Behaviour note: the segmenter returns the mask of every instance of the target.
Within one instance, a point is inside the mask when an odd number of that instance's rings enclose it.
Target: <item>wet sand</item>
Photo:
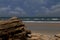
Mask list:
[[[43,26],[54,27],[60,27],[60,23],[28,23],[24,22],[26,26]]]
[[[27,28],[31,30],[33,31],[31,32],[38,32],[44,34],[59,34],[60,32],[60,23],[41,23],[29,22],[24,22]]]

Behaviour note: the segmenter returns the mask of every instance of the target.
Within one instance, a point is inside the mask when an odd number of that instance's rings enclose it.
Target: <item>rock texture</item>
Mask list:
[[[31,37],[27,34],[31,34],[31,31],[25,29],[25,26],[21,20],[16,17],[13,17],[7,20],[0,20],[0,40],[27,40],[28,37]]]
[[[52,35],[46,35],[38,33],[32,33],[31,35],[32,37],[27,40],[60,40],[60,34]]]

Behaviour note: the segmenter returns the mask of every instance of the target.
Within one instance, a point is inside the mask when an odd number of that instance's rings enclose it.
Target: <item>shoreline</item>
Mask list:
[[[33,32],[44,34],[52,35],[55,34],[59,34],[60,32],[60,23],[40,23],[28,22],[24,22],[25,26]]]
[[[60,23],[42,23],[30,22],[22,22],[27,26],[48,26],[52,27],[50,26],[56,27],[60,27]]]

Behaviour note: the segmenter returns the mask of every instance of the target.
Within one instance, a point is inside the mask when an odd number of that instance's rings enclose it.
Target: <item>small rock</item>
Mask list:
[[[55,40],[60,40],[60,34],[56,34],[55,36],[54,34]]]
[[[57,34],[54,36],[60,38],[60,34]]]
[[[50,40],[50,36],[48,35],[43,35],[39,33],[32,33],[31,36],[32,34],[32,38],[29,39],[31,40]]]

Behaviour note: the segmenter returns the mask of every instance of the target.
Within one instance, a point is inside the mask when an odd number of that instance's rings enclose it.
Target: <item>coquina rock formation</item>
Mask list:
[[[25,26],[21,20],[16,17],[13,17],[7,20],[0,20],[0,40],[27,40],[28,37],[31,37],[27,34],[31,34],[31,31],[27,30],[25,27]]]

